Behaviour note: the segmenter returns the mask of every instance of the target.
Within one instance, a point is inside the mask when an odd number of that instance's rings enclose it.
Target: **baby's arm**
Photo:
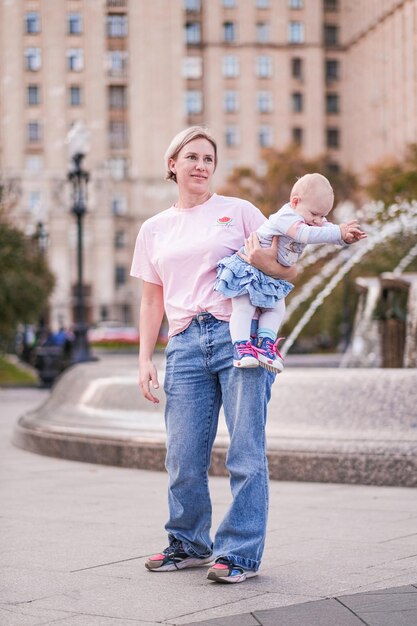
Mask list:
[[[340,226],[325,221],[322,226],[311,226],[300,220],[292,224],[290,228],[287,231],[286,235],[298,242],[304,244],[322,244],[326,243],[343,244],[343,234]]]

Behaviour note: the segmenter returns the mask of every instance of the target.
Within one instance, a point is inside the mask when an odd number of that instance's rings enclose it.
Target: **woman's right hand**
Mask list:
[[[151,385],[153,389],[159,389],[159,384],[157,370],[155,366],[152,361],[149,361],[145,363],[140,363],[139,368],[139,385],[142,395],[148,400],[155,404],[159,403],[159,399],[151,393]]]
[[[159,399],[151,393],[151,388],[158,389],[159,385],[157,371],[152,361],[152,357],[160,328],[164,312],[163,297],[163,289],[161,285],[151,283],[144,281],[141,301],[139,325],[140,333],[139,372],[139,385],[142,395],[148,400],[154,404],[159,403]]]

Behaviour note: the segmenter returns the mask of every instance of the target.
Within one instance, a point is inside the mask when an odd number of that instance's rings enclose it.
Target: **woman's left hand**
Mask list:
[[[277,262],[278,244],[278,236],[273,236],[271,247],[267,248],[261,247],[257,234],[253,232],[249,236],[245,241],[245,246],[246,254],[238,251],[240,257],[264,273],[274,278],[289,280],[294,280],[298,274],[296,266],[286,267]]]
[[[245,241],[245,249],[247,254],[239,253],[242,258],[265,273],[268,273],[263,269],[266,263],[269,267],[269,262],[276,262],[278,247],[278,237],[273,237],[271,247],[269,248],[262,248],[259,241],[257,234],[253,232],[249,236]]]

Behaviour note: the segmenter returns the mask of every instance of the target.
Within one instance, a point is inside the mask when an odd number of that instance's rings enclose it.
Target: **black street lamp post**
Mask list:
[[[40,254],[45,259],[48,246],[49,236],[44,224],[42,221],[38,221],[36,227],[36,231],[35,236]],[[46,329],[48,320],[48,309],[46,306],[39,318],[39,326],[38,331],[42,337]]]
[[[84,295],[83,270],[83,219],[87,209],[86,205],[87,197],[87,186],[89,179],[89,173],[81,167],[85,154],[81,152],[77,151],[72,156],[73,167],[68,174],[68,179],[72,185],[72,205],[71,210],[76,218],[77,228],[77,281],[75,293],[75,307],[74,342],[72,356],[72,363],[80,363],[92,360],[87,335],[86,311]]]

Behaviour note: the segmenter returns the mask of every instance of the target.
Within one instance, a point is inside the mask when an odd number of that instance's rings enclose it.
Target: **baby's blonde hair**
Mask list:
[[[312,173],[311,174],[307,174],[298,179],[292,188],[290,198],[291,199],[296,195],[302,198],[311,193],[318,193],[322,196],[327,194],[332,206],[334,199],[334,191],[328,179],[320,173]]]
[[[202,138],[208,140],[211,144],[214,150],[214,170],[217,165],[217,145],[215,140],[206,128],[199,126],[194,126],[185,129],[177,134],[172,140],[165,153],[164,158],[166,169],[165,179],[177,182],[176,174],[170,169],[169,164],[170,158],[175,160],[182,148],[194,139]]]

